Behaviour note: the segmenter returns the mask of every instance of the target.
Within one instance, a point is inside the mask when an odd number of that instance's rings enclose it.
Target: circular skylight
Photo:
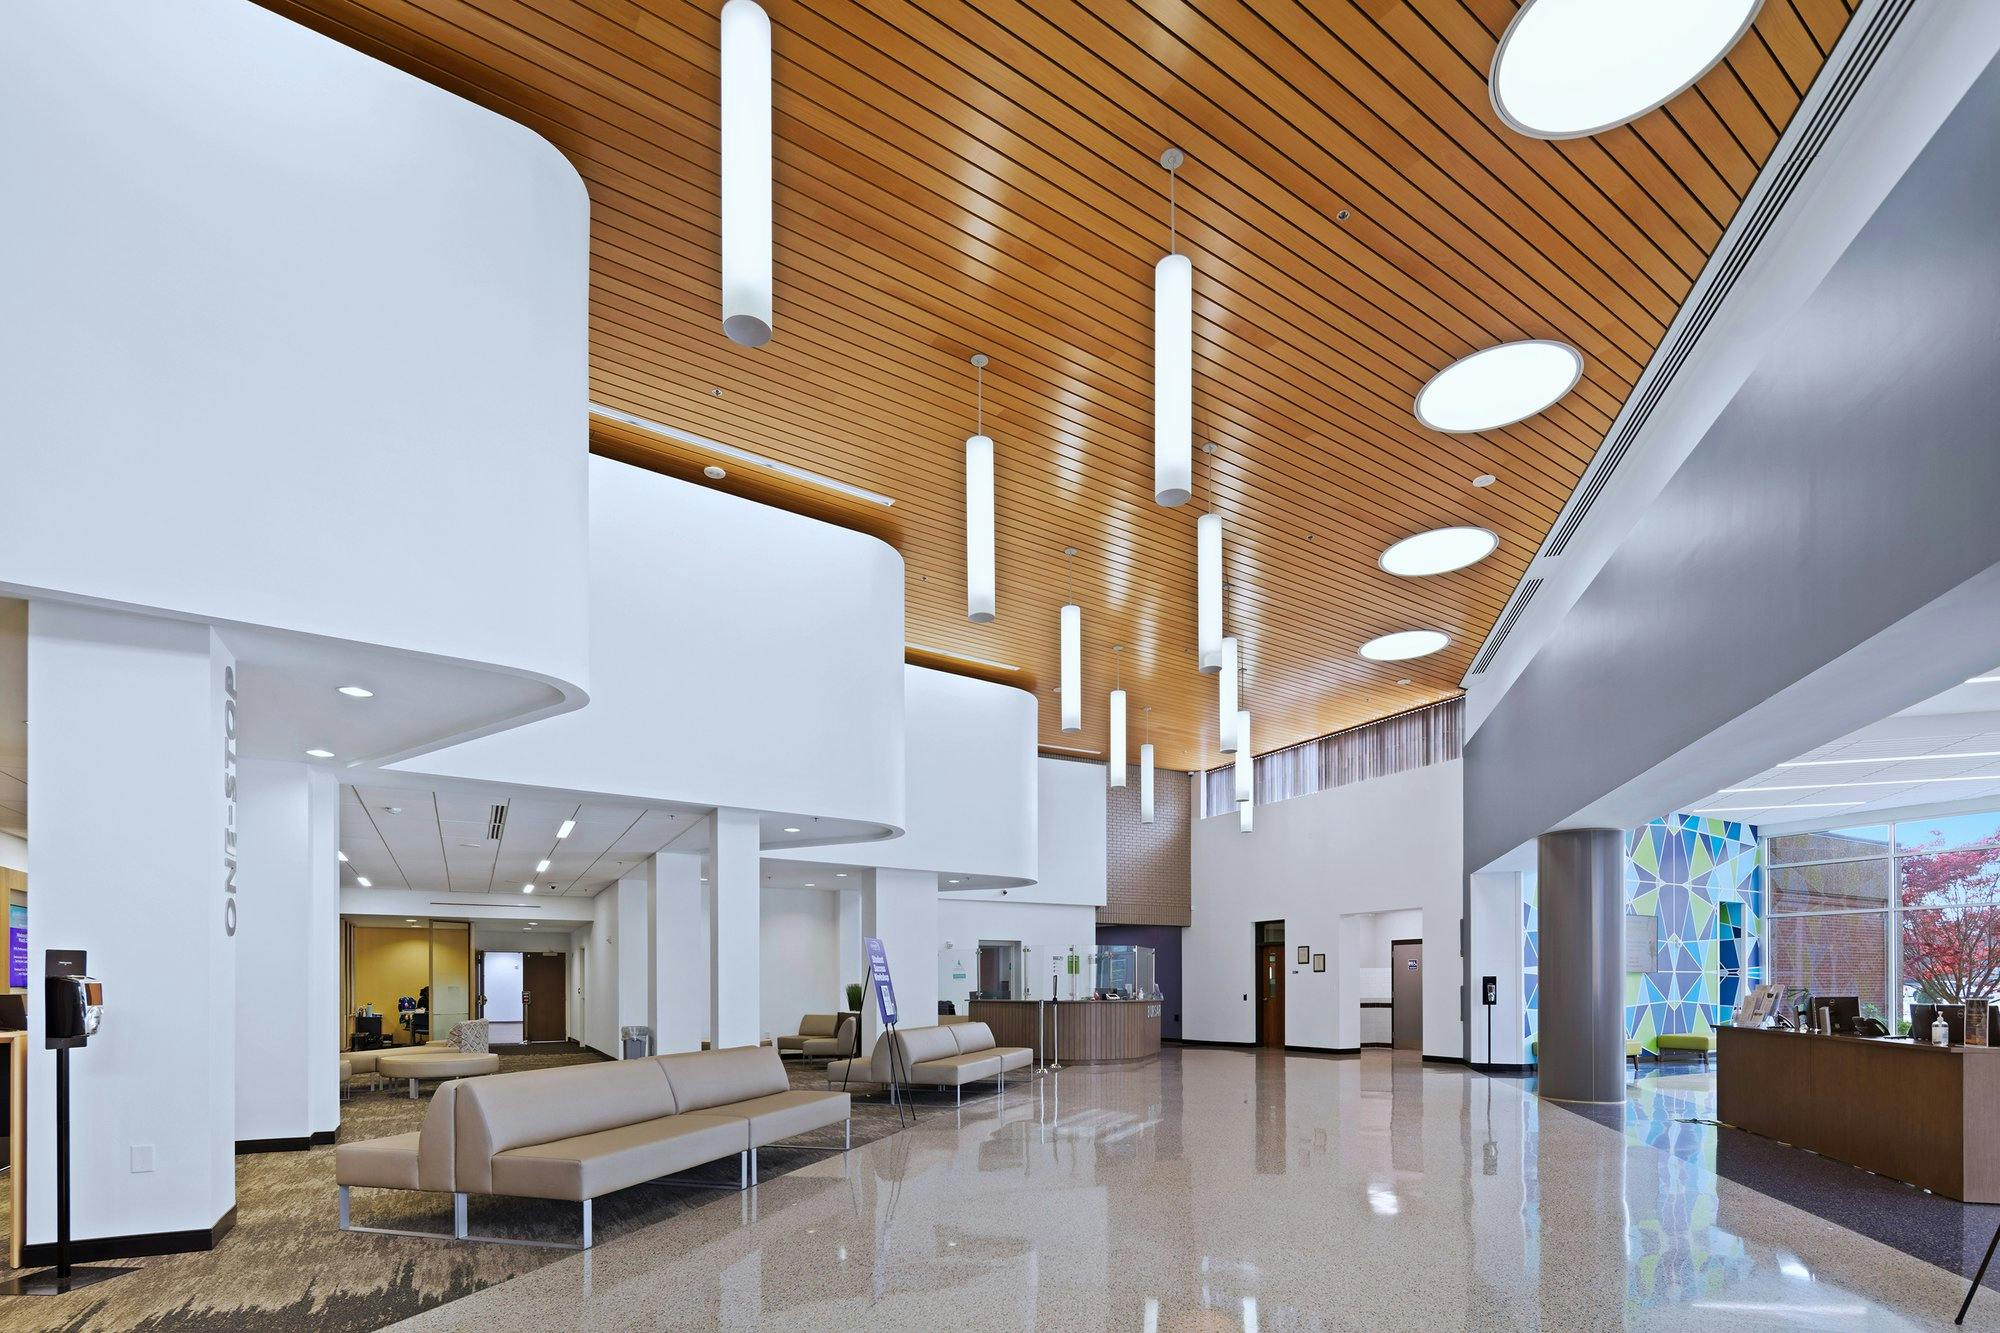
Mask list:
[[[1699,80],[1732,49],[1753,23],[1763,0],[1528,0],[1514,17],[1497,48],[1488,82],[1495,111],[1509,127],[1527,136],[1548,139],[1583,137],[1625,124],[1667,103]]]
[[[1581,377],[1582,359],[1576,350],[1562,343],[1545,340],[1528,340],[1497,345],[1468,355],[1437,373],[1421,390],[1415,402],[1415,413],[1424,426],[1443,432],[1462,433],[1495,429],[1537,414],[1565,396]]]
[[[1482,560],[1496,548],[1498,539],[1495,533],[1483,528],[1460,526],[1429,531],[1399,541],[1386,550],[1380,558],[1380,567],[1389,573],[1406,577],[1435,575],[1463,568]]]
[[[1442,650],[1451,642],[1446,634],[1434,630],[1413,630],[1393,633],[1378,637],[1362,645],[1359,650],[1361,657],[1378,661],[1394,661],[1426,656]]]

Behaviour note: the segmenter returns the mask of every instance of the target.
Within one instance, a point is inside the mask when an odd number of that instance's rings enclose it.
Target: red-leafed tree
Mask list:
[[[2000,994],[2000,902],[1994,901],[2000,880],[2000,833],[1952,852],[1936,850],[1942,839],[1905,849],[1899,858],[1904,980],[1934,1002],[1953,1003]]]

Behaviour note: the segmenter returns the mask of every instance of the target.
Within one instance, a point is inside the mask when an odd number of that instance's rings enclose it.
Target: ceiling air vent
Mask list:
[[[488,836],[492,841],[499,841],[503,836],[507,815],[507,806],[503,804],[496,804],[491,807]]]
[[[1650,367],[1643,388],[1596,459],[1542,552],[1549,558],[1561,555],[1725,300],[1826,141],[1845,114],[1859,88],[1914,5],[1914,0],[1894,0],[1878,9],[1835,76],[1833,84],[1775,170],[1741,230],[1712,259],[1704,288]],[[1481,669],[1497,644],[1488,647],[1474,673]]]
[[[1477,675],[1486,670],[1544,581],[1540,578],[1531,578],[1522,585],[1474,664],[1470,674]]]

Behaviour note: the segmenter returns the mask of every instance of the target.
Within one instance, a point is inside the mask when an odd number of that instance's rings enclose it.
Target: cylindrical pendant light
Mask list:
[[[1140,748],[1139,767],[1139,819],[1142,824],[1154,823],[1154,747],[1150,739],[1150,707],[1144,709],[1147,739]]]
[[[1238,803],[1239,827],[1241,832],[1248,833],[1253,830],[1253,814],[1254,806],[1252,802],[1246,801]]]
[[[1236,747],[1234,763],[1234,781],[1236,798],[1239,804],[1249,803],[1253,796],[1253,767],[1254,759],[1250,739],[1250,714],[1248,709],[1237,712],[1236,731]]]
[[[1080,607],[1074,602],[1073,577],[1070,584],[1070,600],[1063,605],[1060,612],[1060,701],[1061,731],[1078,733],[1082,728],[1082,702],[1080,656]],[[1076,552],[1074,547],[1065,550],[1066,558],[1073,559]]]
[[[1187,503],[1191,490],[1192,384],[1192,261],[1177,253],[1176,171],[1185,159],[1181,149],[1169,148],[1160,159],[1169,174],[1170,252],[1156,264],[1154,346],[1155,368],[1155,499],[1160,506],[1174,507]]]
[[[1122,681],[1116,665],[1122,652],[1122,645],[1114,645],[1114,688],[1109,697],[1109,741],[1108,786],[1112,788],[1124,788],[1127,780],[1126,695],[1122,688]]]
[[[1217,675],[1218,695],[1218,716],[1221,751],[1228,753],[1237,750],[1236,720],[1238,712],[1238,655],[1236,638],[1226,635],[1221,641],[1220,664]]]
[[[972,622],[992,622],[996,613],[995,552],[995,508],[994,443],[983,431],[983,370],[989,359],[982,353],[970,358],[977,377],[976,433],[965,441],[967,616]]]
[[[1220,669],[1223,622],[1222,605],[1223,535],[1221,515],[1211,512],[1200,517],[1197,523],[1198,607],[1198,666],[1203,673],[1213,673]]]
[[[772,334],[772,113],[771,32],[769,18],[756,0],[726,0],[720,15],[721,245],[723,331],[731,340],[751,348],[765,344]]]

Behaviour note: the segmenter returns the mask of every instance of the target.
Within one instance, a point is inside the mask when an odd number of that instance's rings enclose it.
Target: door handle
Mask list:
[[[526,990],[523,990],[522,995],[522,1000],[524,1005],[531,1002],[532,997],[530,992]]]

